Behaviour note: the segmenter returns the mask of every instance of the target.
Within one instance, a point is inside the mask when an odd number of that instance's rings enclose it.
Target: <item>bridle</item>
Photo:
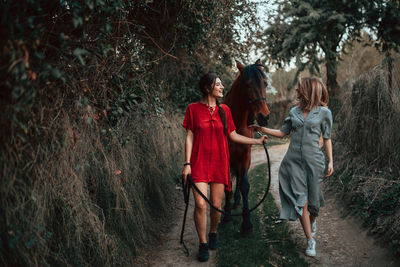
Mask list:
[[[266,102],[266,98],[264,97],[258,97],[260,98],[253,99],[249,99],[248,102],[250,104],[252,104],[256,102],[262,102],[262,101]],[[260,66],[265,68],[266,69],[268,68],[262,64],[259,63],[254,65],[259,66]]]

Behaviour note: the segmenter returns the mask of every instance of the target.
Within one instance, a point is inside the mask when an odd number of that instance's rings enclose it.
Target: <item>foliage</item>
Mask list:
[[[373,42],[371,37],[365,31],[360,35],[363,41],[359,41],[355,40],[351,43],[347,43],[340,55],[341,60],[340,60],[337,73],[337,80],[340,86],[341,86],[351,79],[359,76],[368,71],[374,67],[380,65],[384,59],[385,55],[381,53],[375,48],[372,46]],[[323,76],[325,76],[326,70],[323,66],[321,70]],[[393,56],[397,56],[394,53]]]
[[[71,84],[70,70],[79,67],[88,69],[100,66],[106,71],[110,70],[109,61],[118,59],[120,66],[115,73],[109,73],[105,84],[95,84],[96,89],[114,88],[132,88],[145,76],[162,77],[164,84],[153,81],[159,86],[151,89],[157,91],[183,106],[199,96],[196,87],[199,75],[209,69],[216,69],[228,82],[232,78],[228,70],[233,58],[248,54],[247,43],[238,44],[239,34],[235,26],[238,22],[240,27],[250,23],[248,27],[256,24],[254,13],[255,4],[249,4],[245,1],[186,1],[178,3],[174,1],[108,1],[100,0],[72,1],[32,1],[25,3],[10,1],[2,2],[2,27],[6,33],[1,46],[7,52],[2,55],[2,62],[8,62],[2,68],[2,87],[7,88],[2,94],[3,98],[13,103],[14,122],[27,129],[22,113],[26,113],[40,95],[52,92],[44,91],[49,82],[58,87],[79,87],[83,89],[88,86],[81,83]],[[107,103],[100,103],[95,99],[87,99],[96,102],[96,108],[103,109],[107,107]],[[66,97],[82,91],[65,90]],[[112,95],[113,100],[117,101],[118,95]]]
[[[0,70],[1,102],[1,181],[0,234],[2,239],[0,261],[2,265],[125,265],[141,245],[154,235],[159,223],[157,219],[165,208],[174,185],[180,154],[181,133],[178,127],[169,104],[182,107],[199,97],[196,87],[199,75],[210,69],[217,70],[227,84],[233,78],[230,68],[233,57],[247,56],[248,42],[239,43],[239,33],[235,25],[239,24],[253,32],[257,26],[254,14],[256,4],[243,0],[231,0],[222,2],[214,0],[191,1],[65,0],[57,1],[45,0],[11,1],[1,1],[0,46],[2,50]]]
[[[394,50],[396,52],[400,52],[400,9],[400,1],[396,0],[381,0],[379,1],[373,1],[376,3],[370,3],[370,5],[374,7],[372,9],[366,8],[366,25],[376,34],[379,41],[375,43],[375,46],[379,51],[386,52]]]
[[[274,95],[270,95],[268,98],[269,102],[268,105],[270,110],[269,121],[269,125],[273,127],[279,127],[283,124],[284,118],[288,115],[290,108],[294,105],[296,97],[296,93],[292,85],[293,80],[296,74],[296,69],[294,69],[287,71],[283,69],[277,69],[272,75],[272,84],[275,89],[276,87],[277,93]]]
[[[344,47],[344,51],[340,53],[341,60],[339,62],[337,73],[337,81],[340,87],[342,87],[344,83],[354,77],[357,77],[363,73],[380,64],[385,57],[385,55],[379,52],[376,48],[371,45],[371,38],[366,32],[362,32],[362,42],[355,40]],[[270,95],[268,98],[271,103],[268,103],[271,113],[269,123],[278,127],[280,126],[287,115],[290,107],[294,105],[296,97],[296,93],[293,86],[293,81],[296,76],[297,69],[295,68],[288,71],[281,69],[276,70],[272,75],[273,85],[277,90],[277,95]],[[335,99],[331,97],[328,105],[336,117],[342,105],[341,96],[341,91]],[[320,67],[322,76],[326,78],[326,69],[324,65]],[[299,74],[304,77],[310,75],[307,69]],[[396,57],[395,52],[391,56]]]
[[[339,87],[336,79],[340,55],[345,43],[361,38],[361,29],[367,27],[377,34],[377,41],[376,46],[385,52],[393,48],[398,49],[400,42],[398,37],[400,12],[399,2],[386,0],[376,1],[349,1],[285,0],[275,2],[279,7],[276,13],[271,15],[270,25],[263,34],[261,47],[263,47],[266,58],[279,66],[289,64],[295,57],[295,62],[298,68],[296,76],[306,68],[310,69],[310,73],[316,75],[320,73],[320,63],[326,63],[327,87],[333,95]]]
[[[233,59],[246,58],[249,53],[249,45],[252,41],[251,39],[243,40],[238,29],[248,29],[250,37],[258,26],[255,14],[256,4],[244,0],[236,1],[224,1],[210,0],[206,1],[181,1],[178,5],[177,1],[154,1],[143,8],[136,19],[143,27],[138,36],[146,37],[142,39],[146,47],[170,47],[168,51],[176,56],[179,60],[164,64],[163,71],[169,75],[161,75],[166,78],[166,88],[161,88],[177,106],[184,108],[188,103],[199,99],[200,95],[197,86],[199,77],[207,71],[216,71],[221,77],[225,84],[231,84],[234,77],[231,70]],[[159,51],[153,51],[163,57],[167,55]],[[160,72],[155,72],[155,76],[160,76]],[[164,8],[167,3],[168,8]]]

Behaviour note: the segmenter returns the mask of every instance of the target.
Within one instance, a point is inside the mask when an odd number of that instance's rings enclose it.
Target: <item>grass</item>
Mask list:
[[[116,126],[117,131],[107,144],[101,130],[101,122],[89,124],[76,123],[74,117],[66,115],[51,127],[45,127],[49,131],[45,139],[41,140],[34,135],[30,140],[31,144],[37,142],[37,149],[32,145],[16,150],[11,146],[7,149],[0,151],[0,156],[2,179],[0,179],[0,233],[2,241],[0,248],[0,266],[128,266],[137,254],[142,246],[157,238],[163,225],[159,223],[168,210],[175,188],[175,180],[181,167],[178,159],[182,158],[183,131],[180,125],[181,118],[173,116],[147,117],[138,113],[132,113],[130,118],[121,119]],[[56,131],[68,133],[60,141],[53,137]],[[120,140],[129,137],[131,141],[122,145]],[[79,141],[74,141],[72,131],[79,135]],[[161,131],[154,131],[150,129],[164,129]]]
[[[226,225],[222,225],[219,229],[220,238],[217,253],[217,260],[218,266],[309,266],[300,256],[296,249],[296,244],[292,239],[290,234],[288,225],[279,219],[279,211],[270,193],[257,210],[252,213],[253,233],[250,237],[242,238],[240,234],[241,217],[235,217],[233,222]],[[266,173],[267,175],[267,164],[262,164],[251,170],[249,174],[251,187],[251,192],[249,196],[249,202],[251,207],[255,205],[263,195],[267,184]]]

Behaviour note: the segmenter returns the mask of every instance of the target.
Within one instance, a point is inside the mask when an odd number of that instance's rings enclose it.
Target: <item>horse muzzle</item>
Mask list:
[[[266,115],[266,116],[261,113],[257,113],[259,114],[256,116],[257,123],[261,126],[265,127],[268,126],[269,115]]]

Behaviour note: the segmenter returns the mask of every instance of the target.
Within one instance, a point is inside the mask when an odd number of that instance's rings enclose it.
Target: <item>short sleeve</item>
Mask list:
[[[192,130],[190,131],[194,132],[193,112],[193,111],[190,105],[189,105],[186,110],[185,119],[184,117],[183,126],[186,130]]]
[[[285,133],[287,135],[291,132],[292,126],[292,122],[290,116],[289,116],[287,117],[286,117],[282,126],[280,130],[281,131]]]
[[[231,112],[228,106],[224,106],[227,108],[224,108],[226,115],[227,120],[228,132],[229,134],[235,130],[236,130],[235,124],[234,124]]]
[[[331,137],[331,131],[333,122],[332,115],[331,111],[328,109],[324,116],[322,120],[322,134],[324,139],[330,139]]]

